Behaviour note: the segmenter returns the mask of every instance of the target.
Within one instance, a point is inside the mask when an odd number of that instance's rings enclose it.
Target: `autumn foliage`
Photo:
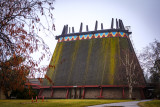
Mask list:
[[[53,0],[1,0],[0,3],[0,86],[6,93],[6,95],[9,90],[22,89],[24,86],[24,82],[26,81],[26,77],[29,73],[31,77],[34,77],[35,72],[41,72],[46,70],[46,68],[44,67],[40,67],[38,66],[41,61],[47,56],[50,55],[49,47],[47,46],[43,40],[38,34],[38,32],[44,31],[42,32],[47,35],[46,31],[47,32],[50,32],[55,29],[55,27],[53,23],[53,16],[52,12],[54,8],[53,7]],[[41,48],[41,54],[38,60],[33,60],[35,59],[31,56],[34,52],[38,52]],[[41,18],[44,18],[47,23],[49,20],[49,23],[45,24],[42,22]]]
[[[51,78],[46,75],[45,74],[45,79],[46,79],[51,83],[49,84],[54,85],[53,80],[52,82]]]

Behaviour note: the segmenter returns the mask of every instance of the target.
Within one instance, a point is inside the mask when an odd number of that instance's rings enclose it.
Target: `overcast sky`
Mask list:
[[[78,32],[80,27],[80,23],[83,22],[83,31],[85,31],[85,25],[88,25],[90,31],[94,30],[96,19],[98,22],[98,29],[100,29],[100,23],[103,23],[104,29],[106,29],[110,28],[111,23],[111,19],[114,18],[122,19],[124,26],[131,26],[132,35],[132,39],[134,44],[134,48],[139,52],[140,51],[151,42],[153,42],[155,38],[156,40],[157,38],[160,42],[160,33],[159,35],[160,27],[160,0],[57,0],[55,1],[54,18],[54,22],[56,27],[56,31],[54,33],[55,36],[61,34],[62,32],[63,26],[67,24],[71,27],[75,27],[75,32]],[[51,53],[53,53],[57,42],[54,37],[49,37],[51,38],[45,38],[46,43],[50,46]],[[48,62],[44,64],[49,65],[49,60]]]

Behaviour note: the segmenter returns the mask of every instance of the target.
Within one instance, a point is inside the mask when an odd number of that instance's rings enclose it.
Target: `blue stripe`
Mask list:
[[[89,37],[92,37],[92,34],[89,34]]]
[[[86,38],[87,38],[87,34],[83,36],[85,37]]]
[[[97,37],[98,35],[98,33],[94,35]]]
[[[123,35],[123,32],[120,32],[121,35]]]
[[[69,37],[65,37],[65,40],[69,39],[67,38]]]
[[[64,37],[60,37],[60,40],[64,39],[62,38]]]
[[[112,32],[113,35],[117,34],[115,33],[117,32]]]
[[[78,38],[76,37],[78,36],[74,36],[74,39]]]
[[[100,36],[103,36],[103,33],[100,33]]]
[[[80,35],[80,38],[84,37],[82,36],[84,35]]]
[[[69,39],[72,39],[72,36],[70,36]]]
[[[105,35],[108,35],[108,32],[106,32]]]

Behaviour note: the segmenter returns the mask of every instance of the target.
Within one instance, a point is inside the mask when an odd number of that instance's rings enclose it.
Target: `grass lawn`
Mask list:
[[[23,106],[24,107],[83,107],[91,105],[104,104],[108,103],[123,102],[132,101],[130,100],[114,100],[98,99],[45,99],[43,103],[42,100],[38,100],[37,102],[32,103],[32,101],[30,100],[0,100],[0,107],[19,107]]]
[[[160,107],[160,100],[151,100],[153,101],[141,102],[138,104],[140,107]]]

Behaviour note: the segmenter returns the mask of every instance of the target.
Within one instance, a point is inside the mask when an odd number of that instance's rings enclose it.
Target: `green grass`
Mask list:
[[[138,104],[140,107],[160,107],[160,100],[151,100],[153,101],[141,102]]]
[[[94,99],[46,99],[46,101],[45,99],[43,103],[42,100],[38,100],[38,102],[36,102],[32,103],[31,100],[0,100],[0,107],[22,107],[20,106],[27,107],[83,107],[91,105],[104,104],[108,103],[123,102],[132,101],[130,100],[110,100]]]

